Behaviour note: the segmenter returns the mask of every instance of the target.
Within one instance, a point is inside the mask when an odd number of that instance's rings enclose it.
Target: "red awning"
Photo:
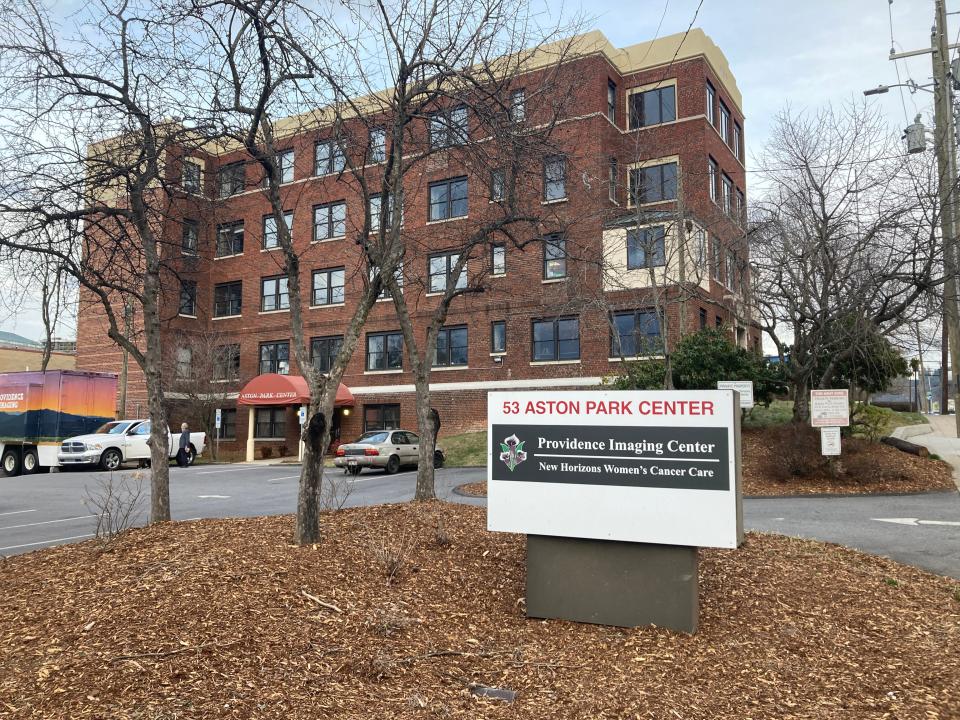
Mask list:
[[[295,405],[308,404],[310,400],[310,392],[306,380],[301,376],[274,374],[263,374],[254,378],[239,392],[238,405]],[[354,405],[354,398],[349,388],[341,383],[338,388],[335,403],[335,407],[350,406]]]

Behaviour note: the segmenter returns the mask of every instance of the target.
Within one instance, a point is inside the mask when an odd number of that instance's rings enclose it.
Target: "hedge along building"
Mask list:
[[[598,31],[581,36],[571,63],[578,80],[568,112],[553,132],[558,151],[544,159],[535,193],[543,236],[523,247],[492,245],[483,257],[470,257],[466,274],[485,273],[485,292],[456,297],[440,338],[431,380],[431,399],[446,433],[484,428],[489,390],[595,387],[627,358],[655,356],[665,327],[668,345],[680,334],[705,326],[728,326],[740,344],[758,347],[759,337],[750,315],[742,99],[723,54],[701,30],[616,49]],[[180,190],[167,232],[177,269],[164,286],[166,350],[176,382],[188,379],[201,390],[169,392],[173,423],[196,414],[201,396],[222,407],[221,448],[243,455],[297,451],[299,397],[290,403],[251,405],[253,412],[236,412],[246,385],[261,375],[299,375],[291,348],[286,280],[259,168],[238,151],[195,151],[167,159],[170,184]],[[349,237],[366,209],[342,175],[344,146],[329,125],[297,123],[282,148],[282,165],[293,241],[301,253],[301,284],[309,296],[303,323],[314,362],[321,370],[329,365],[364,280],[359,249]],[[402,261],[403,292],[415,320],[426,326],[437,291],[443,289],[456,256],[456,227],[498,200],[510,179],[494,171],[479,175],[452,154],[435,156],[404,181],[403,232],[418,238]],[[414,390],[392,301],[384,296],[370,312],[359,347],[342,380],[350,399],[340,403],[334,418],[334,438],[351,438],[364,430],[398,426],[416,427]],[[94,302],[80,303],[77,368],[119,371],[122,354],[107,338],[102,313]],[[537,93],[538,73],[517,76],[509,101],[520,121],[534,121],[537,104],[552,100]],[[145,395],[139,368],[130,367],[124,414],[132,414]],[[470,112],[445,117],[471,143]],[[426,118],[420,132],[430,136]]]

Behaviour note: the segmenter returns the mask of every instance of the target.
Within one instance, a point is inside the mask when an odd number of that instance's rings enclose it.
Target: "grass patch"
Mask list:
[[[768,407],[756,405],[746,414],[743,424],[744,428],[762,428],[786,424],[792,420],[793,406],[793,401],[773,400]]]
[[[443,437],[438,441],[445,453],[446,458],[445,466],[452,467],[485,466],[487,459],[487,431],[467,433]]]

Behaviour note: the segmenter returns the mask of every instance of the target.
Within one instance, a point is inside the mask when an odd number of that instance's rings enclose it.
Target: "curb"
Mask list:
[[[934,429],[928,422],[921,424],[905,426],[900,426],[894,429],[890,436],[905,440],[909,438],[927,434],[932,434]]]

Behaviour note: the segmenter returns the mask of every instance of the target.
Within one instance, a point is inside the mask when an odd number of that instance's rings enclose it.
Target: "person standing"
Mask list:
[[[185,421],[181,426],[181,432],[179,440],[179,448],[177,453],[176,460],[178,467],[189,467],[189,456],[190,434],[188,425]]]

